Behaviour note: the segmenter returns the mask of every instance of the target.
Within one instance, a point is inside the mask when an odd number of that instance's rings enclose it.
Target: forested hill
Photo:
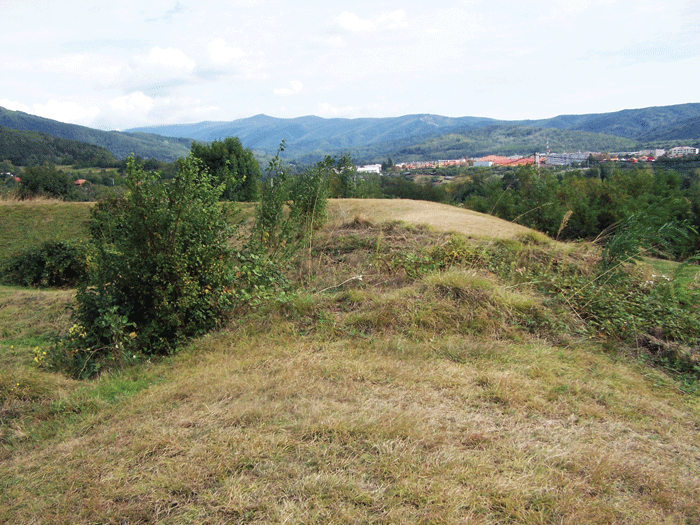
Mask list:
[[[286,119],[261,115],[229,122],[203,122],[195,124],[172,125],[137,128],[130,131],[150,132],[168,136],[189,137],[203,141],[210,141],[232,136],[238,137],[245,147],[264,154],[274,153],[283,139],[288,145],[287,154],[299,157],[310,156],[322,156],[329,153],[350,152],[361,158],[370,157],[375,150],[380,156],[390,154],[392,148],[408,146],[427,138],[436,137],[459,130],[469,130],[491,125],[500,122],[493,119],[474,117],[453,118],[436,115],[419,114],[385,118],[359,118],[355,119],[335,118],[328,119],[315,116],[308,116]]]
[[[152,158],[165,161],[173,161],[188,154],[192,140],[187,138],[176,138],[144,133],[130,132],[104,131],[78,125],[65,123],[32,115],[18,111],[11,111],[0,107],[0,126],[17,130],[42,132],[57,138],[63,138],[103,147],[119,159],[126,158],[129,154],[133,153],[144,158]]]
[[[69,139],[55,137],[50,134],[36,131],[16,130],[0,126],[0,160],[10,160],[14,166],[23,166],[39,164],[46,162],[64,165],[70,164],[75,165],[108,167],[114,165],[117,160],[107,149],[87,143]]]
[[[700,103],[689,103],[687,104],[631,109],[608,113],[575,115],[561,115],[550,119],[515,121],[511,124],[538,127],[584,131],[628,138],[643,141],[665,140],[669,138],[678,140],[695,139],[700,139]]]
[[[497,153],[502,154],[531,152],[533,148],[544,149],[548,139],[551,146],[573,151],[589,149],[602,151],[631,149],[640,144],[663,140],[700,140],[700,103],[626,110],[599,114],[565,115],[539,120],[507,121],[475,117],[452,118],[435,115],[410,115],[390,118],[360,119],[324,118],[312,116],[284,119],[263,115],[227,122],[212,122],[139,128],[131,131],[147,131],[169,136],[190,137],[198,140],[209,141],[230,136],[238,136],[245,147],[264,153],[274,153],[281,140],[287,140],[287,154],[310,159],[327,153],[350,152],[356,160],[380,160],[390,154],[396,161],[404,152],[412,155],[418,152],[434,155],[447,155],[453,148],[451,143],[462,142],[454,151],[463,154]],[[541,143],[534,143],[535,138],[542,139]],[[532,131],[536,128],[550,132]],[[555,129],[565,133],[553,133]]]
[[[626,138],[582,131],[540,128],[535,127],[508,125],[495,125],[484,128],[460,133],[453,133],[430,139],[423,142],[396,150],[392,157],[401,161],[412,161],[450,159],[466,157],[479,157],[494,153],[502,155],[527,155],[537,151],[543,152],[548,144],[553,151],[573,152],[578,151],[628,151],[636,148],[637,142]]]
[[[653,107],[598,114],[564,115],[542,120],[508,121],[477,117],[455,118],[424,114],[387,118],[329,119],[313,116],[285,119],[261,115],[229,122],[210,122],[137,128],[125,132],[103,131],[56,121],[0,108],[0,125],[15,129],[45,132],[53,136],[75,140],[104,147],[121,160],[133,152],[141,157],[169,161],[188,154],[192,139],[206,142],[233,136],[238,137],[245,148],[253,149],[259,159],[274,154],[283,139],[287,144],[285,158],[311,164],[324,156],[349,153],[357,163],[380,162],[391,156],[395,161],[476,156],[487,154],[528,154],[536,150],[544,151],[548,142],[553,151],[613,151],[641,149],[653,145],[660,147],[678,145],[678,141],[694,143],[700,140],[700,102],[680,105]]]

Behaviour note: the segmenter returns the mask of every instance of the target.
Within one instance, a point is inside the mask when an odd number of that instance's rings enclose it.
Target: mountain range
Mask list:
[[[426,114],[384,118],[329,119],[313,116],[285,119],[262,115],[231,121],[153,126],[130,129],[124,132],[98,130],[82,126],[62,123],[16,111],[0,108],[0,125],[15,129],[40,131],[59,137],[82,141],[105,147],[118,158],[123,158],[132,152],[143,157],[171,160],[186,155],[192,140],[205,142],[236,136],[260,158],[275,154],[282,140],[286,142],[285,158],[302,162],[312,162],[326,155],[349,153],[356,162],[379,162],[391,156],[395,161],[424,159],[428,160],[492,154],[528,154],[534,151],[544,151],[548,144],[553,151],[626,151],[649,145],[660,146],[677,142],[694,143],[700,140],[700,102],[678,105],[631,109],[608,113],[573,115],[562,115],[547,119],[510,121],[478,117],[449,117]]]

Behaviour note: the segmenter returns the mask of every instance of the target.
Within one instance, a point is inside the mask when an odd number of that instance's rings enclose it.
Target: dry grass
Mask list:
[[[347,216],[350,226],[337,222],[319,233],[309,261],[298,270],[311,287],[283,306],[254,312],[221,331],[196,340],[179,355],[79,384],[32,368],[30,358],[0,342],[3,364],[14,371],[3,380],[0,445],[0,523],[289,523],[650,524],[700,523],[700,395],[683,393],[672,379],[659,371],[604,353],[595,341],[561,336],[548,323],[555,314],[529,286],[506,287],[488,272],[468,267],[411,278],[387,266],[381,258],[442,244],[450,236],[388,224],[371,229],[368,223],[382,219],[376,202],[333,201],[331,217]],[[63,307],[69,296],[0,288],[0,325],[24,348],[66,320]],[[391,218],[412,224],[410,211],[395,209]],[[449,221],[415,220],[450,229]],[[334,286],[360,273],[365,278]],[[533,330],[526,320],[543,322]],[[576,320],[557,319],[559,326]]]
[[[397,337],[329,340],[312,336],[300,337],[280,318],[257,327],[267,335],[249,335],[235,330],[199,340],[187,353],[157,367],[162,381],[122,401],[73,418],[56,437],[20,447],[8,456],[0,469],[2,492],[0,518],[15,523],[71,522],[76,523],[300,523],[695,523],[698,519],[700,457],[697,430],[700,420],[698,401],[655,386],[656,377],[580,347],[556,348],[536,341],[519,345],[452,336],[424,344]],[[465,363],[444,356],[457,353],[465,356]]]
[[[357,215],[363,215],[378,223],[389,221],[399,221],[413,225],[428,225],[436,230],[459,233],[469,237],[480,239],[500,239],[505,238],[514,239],[533,231],[528,228],[484,214],[449,205],[430,202],[401,199],[332,199],[327,206],[332,219],[344,224],[350,221]]]

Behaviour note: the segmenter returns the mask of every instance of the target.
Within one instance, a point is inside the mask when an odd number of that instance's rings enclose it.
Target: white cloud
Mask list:
[[[111,108],[114,112],[125,114],[131,114],[135,113],[142,114],[146,114],[154,107],[154,99],[139,91],[137,91],[132,93],[112,99],[109,104]]]
[[[293,94],[298,93],[303,89],[303,83],[299,81],[291,81],[288,88],[282,88],[274,90],[274,94],[278,96],[288,96]]]
[[[345,11],[336,19],[341,27],[353,32],[366,32],[375,30],[381,27],[387,27],[392,29],[407,26],[406,17],[406,13],[402,10],[397,10],[389,13],[383,14],[374,20],[368,19],[363,19],[351,12]]]
[[[90,125],[100,113],[99,107],[92,107],[86,108],[74,102],[61,102],[53,99],[44,104],[34,104],[32,112],[36,115],[47,118],[63,122],[84,125]]]
[[[379,24],[384,24],[386,21],[388,26],[390,28],[406,27],[409,24],[405,21],[406,13],[402,10],[397,10],[382,16],[378,19]]]
[[[370,20],[363,20],[353,13],[345,11],[337,18],[340,26],[348,30],[355,32],[372,31],[375,27],[375,23]]]
[[[320,116],[329,117],[346,117],[351,118],[357,116],[360,112],[361,108],[358,106],[334,106],[328,103],[323,103],[318,105],[318,111]]]
[[[181,50],[172,47],[164,49],[156,46],[157,47],[152,48],[145,60],[146,63],[164,66],[168,68],[181,69],[189,71],[193,70],[196,64],[196,63],[185,55]]]
[[[30,112],[29,107],[21,103],[7,99],[0,99],[0,106],[8,110],[13,111],[21,111],[26,113]]]
[[[211,119],[221,112],[218,106],[204,104],[200,98],[185,95],[161,97],[151,97],[140,91],[135,91],[128,94],[111,99],[107,105],[106,112],[103,119],[112,126],[121,129],[140,126],[189,122]]]
[[[228,62],[233,59],[239,59],[246,55],[241,48],[236,48],[230,47],[222,38],[218,38],[208,43],[208,49],[211,59],[215,62]]]

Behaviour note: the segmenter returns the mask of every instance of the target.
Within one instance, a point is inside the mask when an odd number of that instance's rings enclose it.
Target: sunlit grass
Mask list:
[[[531,283],[518,281],[521,261],[514,262],[512,283],[474,264],[412,276],[389,265],[394,256],[442,245],[449,236],[422,228],[373,223],[372,205],[355,209],[347,222],[334,220],[314,237],[316,244],[292,272],[300,284],[297,296],[250,312],[217,332],[195,340],[175,356],[139,364],[89,382],[72,381],[36,368],[33,349],[49,344],[49,335],[66,327],[71,293],[0,288],[0,328],[6,336],[0,344],[0,523],[503,523],[544,524],[657,523],[684,524],[700,522],[700,396],[683,392],[673,376],[607,350],[578,328],[579,319],[547,303]],[[587,250],[515,234],[509,247],[524,254],[535,243],[543,264],[587,265]]]

